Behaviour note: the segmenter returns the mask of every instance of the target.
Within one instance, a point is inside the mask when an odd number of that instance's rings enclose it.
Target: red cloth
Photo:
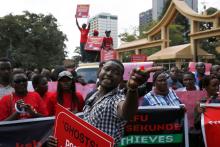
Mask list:
[[[45,103],[44,102],[41,98],[39,94],[35,92],[28,92],[26,96],[25,97],[21,97],[17,96],[14,92],[12,95],[8,95],[3,97],[0,102],[0,120],[3,120],[7,118],[16,111],[15,108],[15,104],[17,100],[23,99],[25,103],[30,105],[39,113],[45,116],[49,115],[48,114],[47,108]],[[29,116],[31,115],[24,113],[26,114],[20,114],[19,119],[31,118],[33,116]]]
[[[103,40],[104,47],[102,48],[107,49],[112,49],[113,41],[112,37],[104,37]]]
[[[69,110],[72,111],[74,111],[76,108],[78,112],[81,112],[83,109],[85,103],[83,98],[81,94],[78,92],[76,92],[76,95],[78,99],[79,103],[78,105],[74,104],[73,104],[71,109],[72,99],[72,94],[70,93],[64,93],[63,98],[63,102],[62,106],[63,106]],[[46,101],[47,108],[50,116],[55,115],[55,111],[57,103],[58,103],[57,98],[57,93],[55,93],[52,97],[48,97],[48,99]]]
[[[80,29],[81,35],[80,43],[86,43],[88,38],[89,29]]]

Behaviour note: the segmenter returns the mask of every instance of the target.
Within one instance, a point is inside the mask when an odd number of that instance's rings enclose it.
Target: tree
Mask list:
[[[58,29],[57,20],[51,15],[36,14],[25,11],[23,15],[14,15],[10,14],[3,17],[0,21],[0,47],[1,49],[0,56],[9,56],[14,62],[19,64],[25,68],[33,68],[37,67],[40,68],[44,67],[51,68],[56,65],[61,64],[65,57],[66,53],[63,49],[66,47],[64,43],[67,39],[65,35]],[[10,52],[7,54],[5,53]]]
[[[147,35],[145,33],[155,26],[158,22],[156,21],[151,21],[151,22],[139,28],[139,34],[138,38],[140,39],[147,38]]]
[[[219,43],[219,38],[217,37],[209,37],[211,38],[207,38],[200,41],[200,47],[209,53],[216,55],[216,59],[218,59],[214,61],[216,62],[219,62],[220,53],[219,55],[216,51],[217,50],[215,50]],[[201,22],[200,25],[200,30],[203,31],[212,29],[213,25],[213,23],[209,22]],[[218,10],[215,8],[211,7],[206,10],[207,15],[211,15],[215,13]]]
[[[207,14],[207,15],[211,15],[218,11],[219,10],[213,7],[210,7],[206,10]]]
[[[170,36],[169,34],[170,38],[170,46],[173,46],[183,44],[184,40],[184,36],[182,35],[184,30],[184,27],[181,25],[179,25],[173,24],[169,26],[170,32],[169,30]]]
[[[133,41],[137,39],[137,36],[134,34],[130,34],[127,32],[125,32],[119,35],[120,40],[125,42],[129,42]]]

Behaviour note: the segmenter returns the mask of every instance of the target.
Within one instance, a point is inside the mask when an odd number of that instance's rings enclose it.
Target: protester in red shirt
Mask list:
[[[40,117],[43,116],[47,116],[48,112],[45,104],[39,95],[35,92],[28,92],[27,89],[27,78],[25,74],[23,73],[17,73],[13,75],[12,82],[12,86],[15,90],[15,92],[14,93],[10,95],[4,96],[0,102],[0,120],[8,120],[6,121],[12,120],[30,118]]]
[[[102,48],[105,50],[112,50],[113,48],[113,40],[111,36],[110,35],[111,31],[109,30],[110,31],[105,31],[106,37],[103,38],[103,43]]]
[[[32,84],[35,91],[36,92],[39,94],[44,101],[50,97],[54,96],[54,92],[49,92],[48,89],[48,84],[47,77],[39,74],[38,75],[34,75],[32,79]]]
[[[84,106],[84,100],[81,94],[75,91],[75,81],[72,75],[69,71],[64,71],[60,73],[58,77],[57,89],[57,93],[53,96],[46,100],[47,108],[48,106],[49,115],[53,115],[55,114],[55,110],[57,103],[58,103],[63,106],[69,110],[74,113],[79,112],[81,112]]]
[[[87,28],[87,25],[85,23],[81,26],[83,27],[80,27],[76,16],[75,15],[76,20],[76,24],[81,33],[80,44],[80,50],[82,57],[82,61],[85,62],[87,61],[87,52],[84,50],[86,42],[87,42],[87,40],[90,28],[90,22]]]

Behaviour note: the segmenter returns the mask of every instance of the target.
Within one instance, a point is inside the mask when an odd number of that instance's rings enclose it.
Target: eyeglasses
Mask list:
[[[13,81],[14,83],[18,84],[22,83],[26,83],[27,81],[27,79],[17,79]]]

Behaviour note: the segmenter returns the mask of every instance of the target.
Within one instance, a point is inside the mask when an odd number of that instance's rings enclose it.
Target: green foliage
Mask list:
[[[148,31],[155,26],[158,22],[156,21],[151,21],[151,22],[139,28],[139,33],[140,31],[138,38],[140,39],[147,38],[146,32]]]
[[[219,10],[213,7],[210,7],[206,10],[207,14],[207,15],[211,15],[218,11]]]
[[[149,56],[159,51],[160,51],[160,47],[152,47],[154,48],[143,49],[141,50],[141,54],[145,54],[145,55]]]
[[[127,32],[125,32],[119,35],[120,40],[125,42],[129,42],[133,41],[137,39],[137,36],[134,34],[130,34]]]
[[[123,52],[122,55],[122,62],[130,62],[131,60],[131,55],[135,54],[135,52],[134,51],[131,51],[127,52]]]
[[[204,49],[206,51],[209,53],[216,55],[216,59],[215,61],[216,63],[219,62],[220,54],[215,51],[217,50],[215,50],[217,46],[218,46],[220,42],[218,37],[210,37],[212,38],[207,38],[200,41],[200,48]],[[209,22],[202,22],[198,25],[200,25],[200,30],[203,31],[212,29],[213,25],[213,23]],[[215,8],[211,7],[206,10],[207,14],[207,15],[211,15],[215,13],[218,10]]]
[[[173,46],[183,44],[184,40],[183,31],[184,31],[184,27],[181,25],[171,25],[169,26],[170,32],[169,30],[170,36],[169,34],[170,38],[170,46]]]
[[[58,64],[62,64],[62,60],[63,61],[66,54],[64,50],[65,46],[64,41],[67,40],[66,36],[58,29],[57,20],[51,15],[36,14],[25,11],[23,15],[13,15],[11,14],[7,15],[0,20],[0,47],[1,49],[0,56],[9,56],[15,63],[20,65],[25,68],[32,68],[36,67],[40,68],[45,67],[51,68]],[[8,52],[11,54],[6,54]]]

